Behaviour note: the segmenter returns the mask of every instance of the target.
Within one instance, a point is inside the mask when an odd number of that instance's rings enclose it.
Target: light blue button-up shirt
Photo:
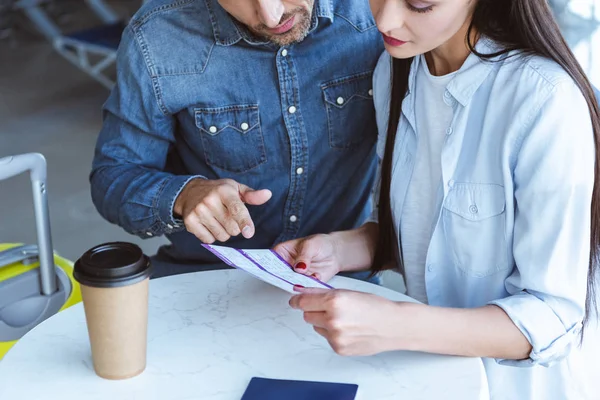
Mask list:
[[[471,54],[447,88],[443,99],[454,111],[441,156],[442,178],[439,189],[437,215],[425,265],[425,280],[429,305],[468,308],[492,304],[502,308],[533,346],[530,358],[521,361],[501,360],[484,360],[492,399],[582,399],[568,356],[573,345],[577,344],[584,314],[590,243],[590,208],[594,177],[595,154],[593,132],[587,104],[576,84],[560,66],[540,57],[515,57],[488,63]],[[416,57],[409,80],[409,92],[403,103],[394,152],[391,193],[392,210],[395,226],[399,227],[406,194],[411,180],[419,136],[415,112],[415,88],[418,66],[425,58]],[[386,53],[381,58],[374,76],[375,101],[379,131],[378,155],[383,157],[389,114],[391,57]],[[477,51],[490,54],[498,47],[488,39],[478,42]]]

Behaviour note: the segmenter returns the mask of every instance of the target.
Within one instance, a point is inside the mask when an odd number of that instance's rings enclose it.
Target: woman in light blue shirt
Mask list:
[[[276,250],[301,272],[327,280],[341,271],[399,269],[405,276],[408,293],[424,304],[395,303],[372,295],[343,291],[314,292],[305,290],[291,300],[292,306],[305,311],[305,319],[342,355],[365,355],[394,350],[409,350],[484,358],[492,399],[581,399],[584,394],[576,384],[577,366],[569,355],[580,339],[592,311],[600,242],[600,188],[598,184],[600,113],[589,82],[562,38],[545,0],[371,0],[371,8],[387,47],[374,74],[374,95],[379,131],[380,178],[376,193],[378,207],[371,221],[358,230],[316,236],[279,245]]]

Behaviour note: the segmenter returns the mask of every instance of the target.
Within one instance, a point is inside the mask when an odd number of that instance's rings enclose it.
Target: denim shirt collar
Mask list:
[[[251,33],[249,29],[230,15],[218,2],[218,0],[205,0],[209,12],[215,39],[217,45],[228,46],[235,44],[243,39],[248,43],[252,45],[266,45],[271,43],[267,40],[257,37]],[[333,20],[334,16],[333,7],[333,0],[315,0],[315,3],[310,32],[314,31],[318,25],[318,18],[321,17]]]

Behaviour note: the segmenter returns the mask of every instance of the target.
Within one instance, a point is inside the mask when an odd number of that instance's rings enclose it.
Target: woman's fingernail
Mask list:
[[[307,268],[307,266],[304,262],[300,262],[296,264],[295,268],[298,269],[303,270]]]
[[[305,287],[301,285],[294,285],[294,288],[292,288],[296,291],[299,291],[301,289],[305,289]]]
[[[252,228],[249,226],[245,226],[242,231],[243,236],[246,238],[250,238],[252,235]]]

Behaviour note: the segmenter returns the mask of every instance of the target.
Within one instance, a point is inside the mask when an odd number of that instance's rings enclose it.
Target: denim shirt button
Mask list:
[[[244,122],[244,123],[241,124],[241,128],[243,131],[247,131],[249,128],[249,124]]]
[[[285,57],[288,55],[288,51],[287,49],[283,49],[281,52],[281,54],[284,58]]]
[[[346,100],[342,97],[338,97],[336,101],[338,105],[343,105],[345,101]]]
[[[295,114],[297,110],[298,109],[294,106],[290,106],[288,110],[290,114]]]
[[[218,130],[216,126],[211,126],[209,129],[210,133],[217,133]]]
[[[304,171],[304,169],[300,167],[300,168],[297,169],[296,172],[297,175],[302,175]]]
[[[170,230],[174,229],[172,228],[174,227],[170,224],[167,224],[167,228]]]
[[[297,222],[298,219],[297,216],[293,215],[290,217],[290,221],[293,223]]]
[[[152,232],[146,232],[146,235],[150,237],[152,237],[153,236]]]
[[[373,96],[373,89],[370,89],[368,92],[369,96]]]

